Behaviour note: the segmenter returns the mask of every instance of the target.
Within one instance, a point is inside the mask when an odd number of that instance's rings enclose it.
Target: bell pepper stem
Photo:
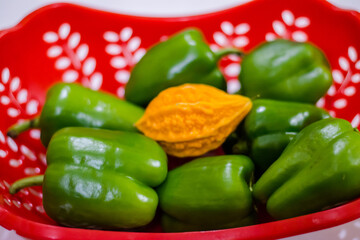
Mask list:
[[[223,57],[227,55],[233,54],[237,55],[241,57],[245,55],[244,52],[239,49],[233,48],[226,48],[222,49],[218,51],[214,52],[215,57],[218,62],[222,57]]]
[[[21,190],[22,189],[27,187],[36,186],[42,185],[44,179],[44,175],[36,175],[38,176],[33,176],[24,178],[19,180],[15,182],[10,186],[9,191],[10,194],[14,194]]]
[[[25,131],[29,129],[35,128],[39,128],[39,117],[37,117],[32,119],[24,121],[23,122],[12,125],[8,130],[7,135],[8,136],[12,138],[15,138],[20,134]]]

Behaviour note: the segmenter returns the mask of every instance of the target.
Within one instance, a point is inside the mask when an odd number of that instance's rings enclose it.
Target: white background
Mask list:
[[[209,12],[228,8],[248,1],[250,0],[65,0],[61,1],[57,0],[0,0],[0,29],[11,27],[21,20],[26,15],[40,7],[51,3],[60,2],[69,2],[115,12],[137,15],[152,16],[179,16],[190,15]],[[330,0],[328,1],[340,7],[360,11],[360,0]]]
[[[40,7],[51,3],[60,2],[68,2],[92,7],[104,10],[115,12],[135,15],[152,16],[183,16],[210,12],[228,8],[248,1],[250,0],[172,0],[66,0],[62,1],[54,0],[0,0],[0,30],[14,26],[24,17],[28,14]],[[331,229],[289,238],[286,240],[324,240],[339,239],[360,240],[360,228],[358,222],[353,222],[346,225],[339,226]],[[356,10],[360,12],[360,0],[327,0],[332,3],[342,8]],[[23,239],[15,234],[0,227],[0,240],[14,240]],[[355,224],[357,231],[352,230]]]

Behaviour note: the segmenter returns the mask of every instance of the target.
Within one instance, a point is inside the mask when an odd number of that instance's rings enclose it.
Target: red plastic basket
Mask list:
[[[122,98],[124,94],[124,88],[132,68],[150,46],[187,27],[196,27],[201,29],[213,50],[229,46],[250,50],[262,41],[278,38],[285,38],[297,41],[311,41],[325,52],[331,64],[334,81],[326,96],[318,102],[318,106],[328,109],[333,116],[349,120],[354,127],[359,127],[360,119],[360,13],[341,10],[322,0],[302,0],[294,1],[272,0],[257,0],[234,8],[209,14],[176,18],[154,18],[120,15],[68,4],[53,4],[40,9],[29,15],[15,27],[0,32],[0,116],[0,216],[0,224],[9,230],[13,229],[22,236],[33,239],[271,239],[285,237],[327,228],[351,221],[360,217],[360,199],[332,209],[286,220],[270,222],[246,227],[215,231],[180,233],[167,233],[155,232],[143,233],[78,229],[68,228],[59,226],[43,213],[41,188],[35,187],[24,190],[14,196],[8,194],[9,184],[22,177],[41,173],[46,169],[45,149],[40,143],[38,130],[32,130],[13,140],[6,136],[6,129],[16,122],[33,117],[39,113],[47,90],[56,81],[77,82],[96,90],[100,89],[113,93]],[[241,61],[237,56],[229,56],[221,61],[220,66],[227,79],[229,91],[234,93],[240,86],[237,78]]]

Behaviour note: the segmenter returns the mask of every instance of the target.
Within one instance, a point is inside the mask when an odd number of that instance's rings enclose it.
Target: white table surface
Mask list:
[[[147,16],[183,16],[210,12],[224,9],[250,1],[248,0],[183,0],[179,1],[171,0],[98,0],[65,0],[61,1],[57,0],[0,0],[0,29],[8,28],[17,24],[23,17],[40,7],[51,3],[60,2],[68,2],[114,12]],[[360,219],[352,222],[332,228],[298,236],[284,239],[282,240],[330,240],[334,239],[349,240],[360,240]],[[356,10],[360,12],[360,0],[327,0],[340,8]],[[24,238],[20,237],[13,231],[8,231],[0,226],[0,240],[23,240]]]

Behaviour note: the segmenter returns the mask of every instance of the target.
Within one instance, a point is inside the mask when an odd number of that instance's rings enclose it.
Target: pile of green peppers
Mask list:
[[[125,101],[106,93],[93,91],[76,84],[57,83],[49,90],[40,117],[11,126],[8,136],[15,137],[30,128],[41,128],[41,142],[47,147],[47,168],[45,174],[18,180],[10,188],[10,193],[14,194],[22,188],[37,185],[43,185],[43,203],[46,213],[59,224],[72,227],[106,229],[138,229],[152,222],[156,214],[160,215],[163,230],[169,232],[198,231],[240,227],[257,223],[257,204],[265,204],[267,212],[275,219],[290,218],[326,209],[351,200],[360,196],[360,134],[347,121],[330,117],[328,113],[314,105],[326,92],[332,83],[331,71],[325,55],[311,43],[298,43],[286,40],[277,40],[261,44],[246,55],[238,49],[223,49],[217,52],[212,51],[197,29],[189,29],[175,35],[151,48],[133,69],[125,93]],[[133,125],[144,113],[144,107],[160,92],[169,87],[189,83],[203,83],[226,91],[226,82],[217,64],[220,58],[229,54],[237,54],[243,57],[239,79],[242,87],[239,93],[253,99],[253,108],[245,119],[223,145],[226,155],[201,157],[168,171],[167,155],[155,141],[140,134]]]

